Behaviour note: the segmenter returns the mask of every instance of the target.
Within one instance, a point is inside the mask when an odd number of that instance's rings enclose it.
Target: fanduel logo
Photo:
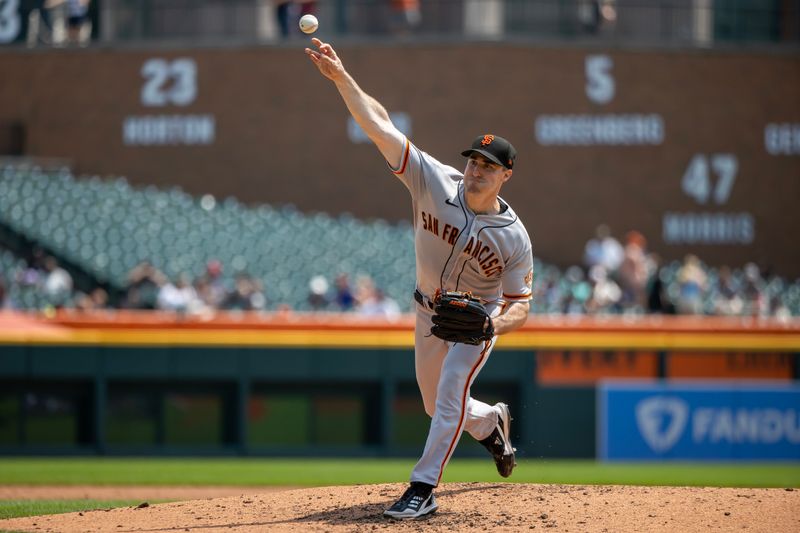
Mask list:
[[[800,412],[794,409],[758,408],[747,409],[715,408],[700,407],[694,410],[692,414],[692,437],[694,442],[729,443],[775,444],[784,440],[794,445],[800,444]]]
[[[678,398],[663,396],[654,396],[641,401],[636,406],[636,419],[639,430],[644,439],[651,449],[657,453],[665,452],[673,447],[685,430],[689,414],[689,408],[686,402]]]

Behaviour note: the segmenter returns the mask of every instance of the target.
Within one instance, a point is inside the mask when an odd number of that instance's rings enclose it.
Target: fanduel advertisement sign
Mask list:
[[[642,383],[604,382],[598,385],[597,458],[608,460],[672,459],[747,460],[800,460],[800,386],[780,384],[748,384],[740,382],[708,383]]]

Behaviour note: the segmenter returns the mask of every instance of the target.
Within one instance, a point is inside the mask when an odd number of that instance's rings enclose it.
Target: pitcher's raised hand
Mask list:
[[[312,38],[313,45],[317,47],[317,51],[310,48],[305,48],[305,52],[311,60],[317,67],[322,74],[333,81],[339,79],[345,72],[343,65],[332,46],[316,38]]]

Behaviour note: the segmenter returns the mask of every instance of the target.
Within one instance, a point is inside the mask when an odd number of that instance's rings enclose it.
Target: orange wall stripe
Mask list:
[[[139,346],[243,346],[266,347],[350,347],[409,348],[414,346],[413,328],[392,330],[374,329],[228,329],[205,330],[176,328],[153,329],[146,328],[61,328],[42,330],[0,330],[0,345],[66,345]],[[674,350],[678,349],[800,352],[800,334],[749,333],[613,332],[601,332],[517,331],[499,338],[495,349],[631,349]]]

